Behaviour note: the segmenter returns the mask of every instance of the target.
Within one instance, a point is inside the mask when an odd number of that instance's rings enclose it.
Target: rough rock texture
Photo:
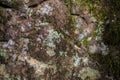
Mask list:
[[[56,80],[117,80],[119,77],[119,62],[120,58],[119,57],[118,53],[120,53],[119,49],[116,48],[112,49],[112,47],[105,45],[100,36],[102,32],[101,28],[99,28],[99,23],[97,23],[97,19],[88,11],[90,10],[84,9],[83,3],[82,5],[78,0],[1,0],[0,3],[0,80]],[[118,72],[113,72],[111,71],[117,71],[113,68],[110,72],[111,68],[107,69],[107,67],[116,67],[113,64],[116,63],[117,65]],[[115,58],[115,62],[109,61],[112,57],[113,61]],[[113,55],[118,55],[118,56],[114,57],[111,56],[110,53]],[[108,61],[108,66],[106,65]],[[116,74],[116,77],[113,76]]]

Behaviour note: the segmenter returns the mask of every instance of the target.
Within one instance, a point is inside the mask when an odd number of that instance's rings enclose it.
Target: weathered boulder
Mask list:
[[[110,64],[115,63],[119,65],[118,61],[119,56],[117,57],[111,57],[109,54],[115,52],[117,53],[113,55],[118,55],[119,51],[119,50],[114,47],[114,49],[111,48],[106,45],[102,42],[101,35],[102,30],[101,30],[99,22],[97,20],[83,5],[79,0],[43,0],[1,0],[0,3],[1,4],[0,11],[0,63],[3,65],[0,65],[0,71],[5,73],[0,73],[0,77],[3,76],[1,79],[5,79],[34,80],[95,80],[104,79],[106,80],[114,78],[111,74],[109,77],[109,66],[113,67],[114,66]],[[116,60],[112,62],[110,59]],[[115,67],[111,72],[115,70],[116,72]],[[119,72],[114,73],[115,74]],[[109,63],[108,65],[106,64]]]

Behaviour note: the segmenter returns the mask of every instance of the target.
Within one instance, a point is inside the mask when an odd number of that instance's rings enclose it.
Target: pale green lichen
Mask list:
[[[50,48],[48,48],[47,47],[46,52],[49,56],[54,56],[56,54],[54,50]]]
[[[89,58],[87,57],[82,57],[82,61],[84,65],[88,65],[89,63]]]
[[[49,34],[45,40],[44,43],[49,47],[55,49],[56,47],[56,43],[60,43],[61,39],[63,36],[62,34],[57,32],[57,31],[50,30],[49,33]]]
[[[6,50],[2,49],[0,49],[0,56],[5,58],[7,55],[7,54]]]
[[[73,66],[76,67],[78,67],[80,65],[80,61],[81,59],[78,55],[78,53],[74,53],[76,54],[73,56],[74,63]]]
[[[80,72],[80,76],[82,80],[98,80],[101,76],[99,71],[91,68],[89,67],[85,67],[87,68],[83,68]]]
[[[75,55],[73,57],[74,62],[73,65],[75,67],[81,66],[81,64],[85,66],[89,64],[89,58],[87,57],[79,57],[77,52],[76,54],[75,52]]]
[[[92,54],[99,53],[103,55],[108,55],[109,53],[109,48],[102,42],[98,44],[95,44],[88,46],[89,53]]]
[[[90,46],[89,46],[88,50],[89,48],[89,53],[91,54],[95,54],[98,50],[97,44],[96,46],[95,44]]]
[[[59,52],[61,56],[67,56],[67,52],[61,51]]]

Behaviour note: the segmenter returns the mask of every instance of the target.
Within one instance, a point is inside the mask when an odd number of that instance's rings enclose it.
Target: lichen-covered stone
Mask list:
[[[97,1],[83,0],[22,0],[2,0],[0,3],[0,17],[1,21],[0,22],[0,62],[3,70],[5,68],[8,75],[8,78],[12,79],[27,80],[89,80],[95,80],[102,79],[106,80],[110,79],[113,80],[113,79],[117,80],[119,76],[118,77],[119,71],[119,46],[110,46],[112,47],[106,45],[106,40],[103,44],[102,35],[102,28],[104,31],[104,22],[99,20],[105,20],[101,19],[106,15],[101,13],[97,15],[98,16],[93,15],[93,11],[100,11],[99,6],[101,9],[100,5],[94,5],[99,3]],[[118,34],[116,38],[119,38]],[[116,43],[120,40],[118,39]],[[90,10],[95,9],[92,11]],[[2,76],[5,77],[5,75]],[[110,31],[113,29],[109,30]],[[1,77],[1,72],[0,75]]]

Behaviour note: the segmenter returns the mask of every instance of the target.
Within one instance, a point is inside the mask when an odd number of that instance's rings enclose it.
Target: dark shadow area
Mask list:
[[[109,76],[115,76],[113,77],[114,79],[112,80],[120,80],[120,48],[119,50],[120,46],[120,14],[119,16],[120,12],[119,13],[120,7],[119,9],[120,5],[120,1],[118,0],[115,1],[111,0],[106,0],[104,1],[108,3],[104,3],[106,6],[106,13],[107,19],[105,21],[103,35],[102,34],[103,42],[108,46],[109,50],[109,54],[105,56],[103,56],[99,55],[98,60],[99,58],[98,62],[104,67],[105,67],[105,69],[108,73]]]

